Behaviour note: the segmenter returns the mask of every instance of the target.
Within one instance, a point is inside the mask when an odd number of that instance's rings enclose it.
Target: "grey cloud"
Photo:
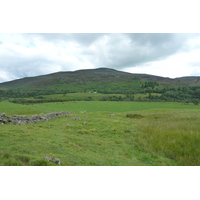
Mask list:
[[[187,64],[191,67],[200,67],[200,61],[191,61],[191,62]]]
[[[26,34],[26,36],[31,37],[37,37],[45,41],[52,42],[59,46],[59,42],[67,43],[68,42],[77,42],[80,46],[80,51],[82,54],[77,55],[80,57],[86,56],[95,66],[102,66],[121,69],[125,67],[131,67],[153,61],[162,59],[183,50],[184,45],[188,38],[196,36],[193,34],[185,34],[163,33],[130,33],[124,34],[116,33],[112,34],[96,33],[58,33],[48,33],[46,34],[39,33],[35,34]],[[108,40],[103,47],[99,42],[105,35]],[[99,51],[93,51],[87,48],[92,44],[96,45]],[[129,39],[129,44],[126,44],[122,41],[128,40]]]
[[[159,46],[165,43],[171,42],[176,36],[176,34],[170,33],[127,33],[129,34],[124,34],[126,35],[134,42],[135,42],[141,45],[148,45],[146,44],[153,45],[159,45]]]
[[[72,39],[73,39],[79,43],[83,44],[84,45],[88,45],[86,46],[90,45],[100,38],[108,34],[100,33],[76,33],[72,35]]]
[[[14,50],[9,46],[7,51],[3,50],[4,54],[1,53],[0,57],[1,69],[10,73],[10,77],[19,77],[32,76],[54,72],[59,70],[66,71],[75,70],[82,67],[81,65],[87,66],[88,65],[96,67],[105,67],[123,70],[125,68],[146,65],[150,62],[157,61],[166,58],[179,52],[183,52],[188,50],[187,41],[191,39],[191,38],[200,37],[200,34],[184,34],[162,33],[123,33],[125,34],[117,33],[110,34],[104,33],[58,33],[28,33],[19,35],[26,41],[26,48],[37,48],[49,42],[53,44],[57,49],[58,55],[51,59],[51,55],[48,54],[48,51],[43,54],[31,55],[31,50],[29,55],[25,53],[18,53],[16,45]],[[65,50],[62,45],[64,43],[67,48],[69,42],[76,44],[71,52],[70,46]],[[38,47],[37,44],[38,41],[42,43]],[[23,47],[23,43],[18,45]],[[62,51],[60,56],[58,51]],[[197,44],[195,48],[199,47]]]
[[[86,46],[90,45],[94,42],[100,38],[105,35],[108,35],[105,33],[30,33],[32,34],[28,33],[27,34],[23,34],[24,36],[30,39],[35,37],[43,40],[46,41],[55,43],[60,42],[76,42],[79,44]]]
[[[74,63],[70,62],[65,62],[58,60],[53,60],[40,56],[31,57],[27,57],[15,56],[16,57],[10,56],[3,56],[5,57],[1,58],[0,57],[1,67],[0,71],[5,72],[9,72],[6,78],[7,80],[3,79],[5,78],[0,78],[0,82],[4,81],[8,81],[14,78],[15,76],[15,79],[26,77],[28,77],[42,75],[59,71],[63,71],[63,68],[72,69]]]
[[[41,73],[43,70],[41,69],[45,66],[43,65],[48,65],[48,62],[45,60],[38,58],[24,58],[16,57],[12,58],[8,56],[9,57],[4,57],[4,59],[1,59],[1,69],[4,70],[8,71],[15,76],[20,78],[24,77],[37,75]]]
[[[156,49],[154,48],[159,48],[160,51],[167,55],[173,53],[177,51],[183,51],[187,50],[188,46],[186,48],[186,44],[188,40],[200,37],[200,34],[198,33],[136,33],[132,34],[126,34],[131,40],[134,43],[141,45],[147,46]]]
[[[132,67],[144,64],[153,61],[157,61],[166,58],[179,52],[184,51],[188,48],[185,45],[186,41],[192,37],[200,35],[196,34],[197,35],[189,34],[184,34],[162,33],[135,33],[131,34],[113,34],[108,36],[109,38],[105,48],[100,48],[98,52],[93,52],[93,56],[97,58],[93,59],[96,65],[104,66],[113,68],[122,69],[126,67]],[[89,53],[92,54],[92,52]]]

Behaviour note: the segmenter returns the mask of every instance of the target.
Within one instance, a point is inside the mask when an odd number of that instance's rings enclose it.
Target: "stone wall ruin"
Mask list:
[[[7,123],[15,125],[27,124],[31,124],[44,121],[47,121],[51,119],[63,116],[68,117],[68,113],[69,114],[74,112],[62,111],[60,112],[55,112],[44,114],[37,115],[33,115],[30,117],[29,117],[25,115],[14,115],[11,117],[7,116],[7,114],[5,113],[0,113],[0,124],[4,124]]]

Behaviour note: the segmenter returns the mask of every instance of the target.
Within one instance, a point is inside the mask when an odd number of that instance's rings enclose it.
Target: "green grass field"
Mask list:
[[[30,115],[60,111],[74,111],[67,117],[63,117],[52,119],[48,121],[32,124],[17,125],[5,124],[0,125],[0,165],[7,166],[12,165],[57,165],[56,163],[45,161],[44,157],[48,154],[52,154],[60,159],[63,166],[130,166],[143,166],[196,165],[200,165],[200,160],[199,156],[200,150],[199,146],[200,142],[200,106],[196,106],[192,104],[185,105],[180,103],[164,103],[142,102],[128,102],[74,101],[59,103],[47,103],[28,105],[15,104],[7,102],[0,102],[0,113],[6,113],[10,116],[15,114],[22,115]],[[77,121],[71,119],[76,115],[82,119]],[[86,111],[84,114],[80,111]]]

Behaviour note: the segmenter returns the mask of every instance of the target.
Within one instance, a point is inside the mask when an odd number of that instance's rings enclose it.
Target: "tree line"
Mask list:
[[[180,87],[181,86],[166,87],[160,86],[158,82],[152,81],[147,81],[142,83],[137,87],[133,88],[131,87],[127,87],[123,86],[122,89],[116,85],[111,92],[111,88],[105,88],[101,91],[102,90],[94,90],[100,93],[105,94],[105,96],[99,99],[101,101],[155,101],[160,101],[179,102],[188,103],[192,102],[197,105],[200,100],[200,86]],[[88,95],[86,98],[62,99],[46,99],[42,96],[44,95],[61,94],[74,93],[78,91],[64,90],[60,91],[55,89],[47,89],[29,90],[25,90],[19,91],[21,90],[8,89],[10,90],[0,90],[0,100],[8,100],[12,99],[11,101],[15,103],[35,103],[52,102],[75,101],[79,101],[83,100],[90,101],[94,99]],[[140,96],[135,99],[136,94],[148,94],[144,96]],[[125,96],[106,95],[108,94],[121,94],[126,95]],[[35,99],[26,99],[31,97]],[[86,92],[85,88],[82,92]],[[154,95],[158,93],[160,95]]]

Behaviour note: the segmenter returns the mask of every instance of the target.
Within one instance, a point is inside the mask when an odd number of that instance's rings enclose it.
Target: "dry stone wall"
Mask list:
[[[0,113],[0,124],[3,124],[8,123],[16,125],[27,124],[31,124],[44,121],[47,121],[54,118],[64,116],[69,116],[67,115],[74,112],[63,111],[61,112],[55,112],[44,114],[37,115],[33,115],[30,117],[29,117],[25,115],[14,115],[11,117],[7,116],[7,114],[5,113]]]

